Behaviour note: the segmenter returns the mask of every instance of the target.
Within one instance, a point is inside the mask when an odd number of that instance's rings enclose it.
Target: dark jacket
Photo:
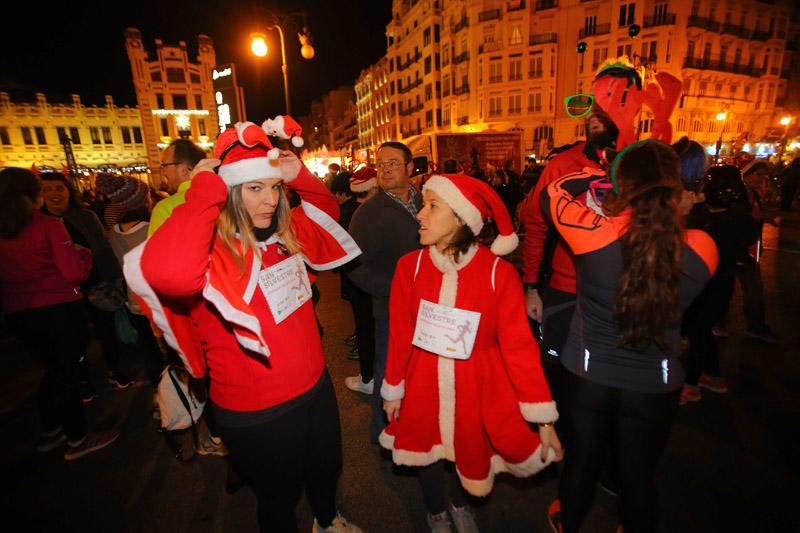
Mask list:
[[[372,296],[374,317],[379,320],[388,320],[388,302],[391,284],[397,262],[404,255],[419,248],[418,233],[419,223],[406,209],[381,190],[377,194],[361,205],[354,214],[349,229],[351,235],[363,252],[347,275],[361,289]],[[417,196],[418,203],[421,196]]]

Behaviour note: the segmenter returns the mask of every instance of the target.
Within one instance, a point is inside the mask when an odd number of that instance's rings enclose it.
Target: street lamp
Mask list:
[[[284,83],[286,115],[291,115],[290,104],[290,96],[288,82],[288,71],[286,61],[285,51],[284,32],[280,25],[277,23],[266,28],[269,30],[277,29],[280,39],[280,43],[282,62],[282,70]],[[266,56],[268,49],[266,43],[266,36],[262,33],[251,33],[251,51],[258,57],[262,57]],[[307,29],[304,28],[304,32],[298,35],[301,46],[301,55],[306,59],[313,59],[315,51],[311,43],[311,36]]]
[[[792,121],[792,116],[785,116],[780,119],[780,123],[785,129],[782,143],[780,152],[778,157],[778,161],[781,162],[784,154],[786,145],[788,141],[788,134],[789,126]]]
[[[716,115],[716,119],[718,122],[722,122],[720,129],[719,137],[716,143],[716,151],[714,160],[714,164],[717,164],[721,148],[724,129],[727,118],[727,111],[722,111]]]

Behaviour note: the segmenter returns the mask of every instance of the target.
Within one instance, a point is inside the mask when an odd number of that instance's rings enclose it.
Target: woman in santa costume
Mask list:
[[[380,437],[380,444],[391,451],[396,464],[423,467],[418,471],[432,531],[449,531],[448,508],[459,532],[478,530],[467,504],[466,493],[483,497],[492,490],[495,473],[509,472],[518,477],[528,477],[562,456],[561,446],[552,424],[559,417],[540,366],[538,349],[527,322],[521,281],[512,265],[496,256],[511,253],[518,243],[510,218],[498,195],[486,183],[463,175],[433,175],[423,188],[424,208],[418,213],[420,242],[428,247],[400,259],[392,284],[390,303],[390,339],[386,373],[381,392],[390,423]],[[476,242],[488,217],[494,220],[500,233],[489,250]],[[457,476],[450,474],[452,490],[450,506],[445,504],[444,483],[448,461],[454,463]],[[538,433],[528,423],[539,423]]]
[[[305,266],[324,271],[346,263],[361,252],[337,222],[338,202],[292,153],[273,148],[266,134],[276,134],[301,145],[299,126],[287,116],[258,125],[243,123],[220,134],[213,159],[204,160],[195,167],[186,200],[148,241],[125,256],[125,274],[130,287],[145,302],[153,319],[195,377],[210,374],[210,399],[222,437],[232,456],[252,481],[258,500],[259,525],[262,531],[297,531],[294,507],[304,486],[315,517],[313,532],[361,532],[337,513],[336,484],[342,466],[339,412],[323,352],[311,299],[311,277]],[[302,205],[290,211],[285,188],[298,192]]]

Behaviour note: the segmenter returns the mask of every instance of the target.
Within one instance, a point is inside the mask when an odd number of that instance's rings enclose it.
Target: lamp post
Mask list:
[[[288,70],[286,61],[284,33],[280,25],[276,23],[267,27],[268,30],[277,29],[279,34],[282,64],[282,70],[284,85],[286,114],[291,115],[290,102],[290,97],[288,81]],[[262,33],[251,33],[251,51],[258,57],[263,57],[267,55],[268,49],[266,42],[266,35]],[[301,45],[301,55],[306,59],[313,59],[315,52],[311,42],[312,40],[309,31],[305,27],[303,33],[297,34]]]
[[[785,116],[780,119],[780,123],[785,129],[780,152],[778,157],[778,161],[781,162],[785,151],[786,145],[788,141],[788,134],[789,126],[792,121],[792,116]]]
[[[726,123],[727,117],[727,111],[723,111],[716,115],[716,120],[723,123],[720,128],[720,132],[719,137],[716,143],[716,151],[714,160],[714,164],[717,164],[721,148],[724,129]]]

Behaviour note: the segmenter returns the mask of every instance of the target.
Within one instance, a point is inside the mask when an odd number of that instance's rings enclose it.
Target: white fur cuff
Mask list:
[[[559,415],[554,401],[544,402],[531,403],[519,402],[520,409],[521,413],[526,421],[534,423],[552,423],[558,420]]]
[[[404,398],[404,379],[397,386],[390,385],[385,379],[382,384],[380,392],[383,399],[387,401],[393,401],[400,400]]]

